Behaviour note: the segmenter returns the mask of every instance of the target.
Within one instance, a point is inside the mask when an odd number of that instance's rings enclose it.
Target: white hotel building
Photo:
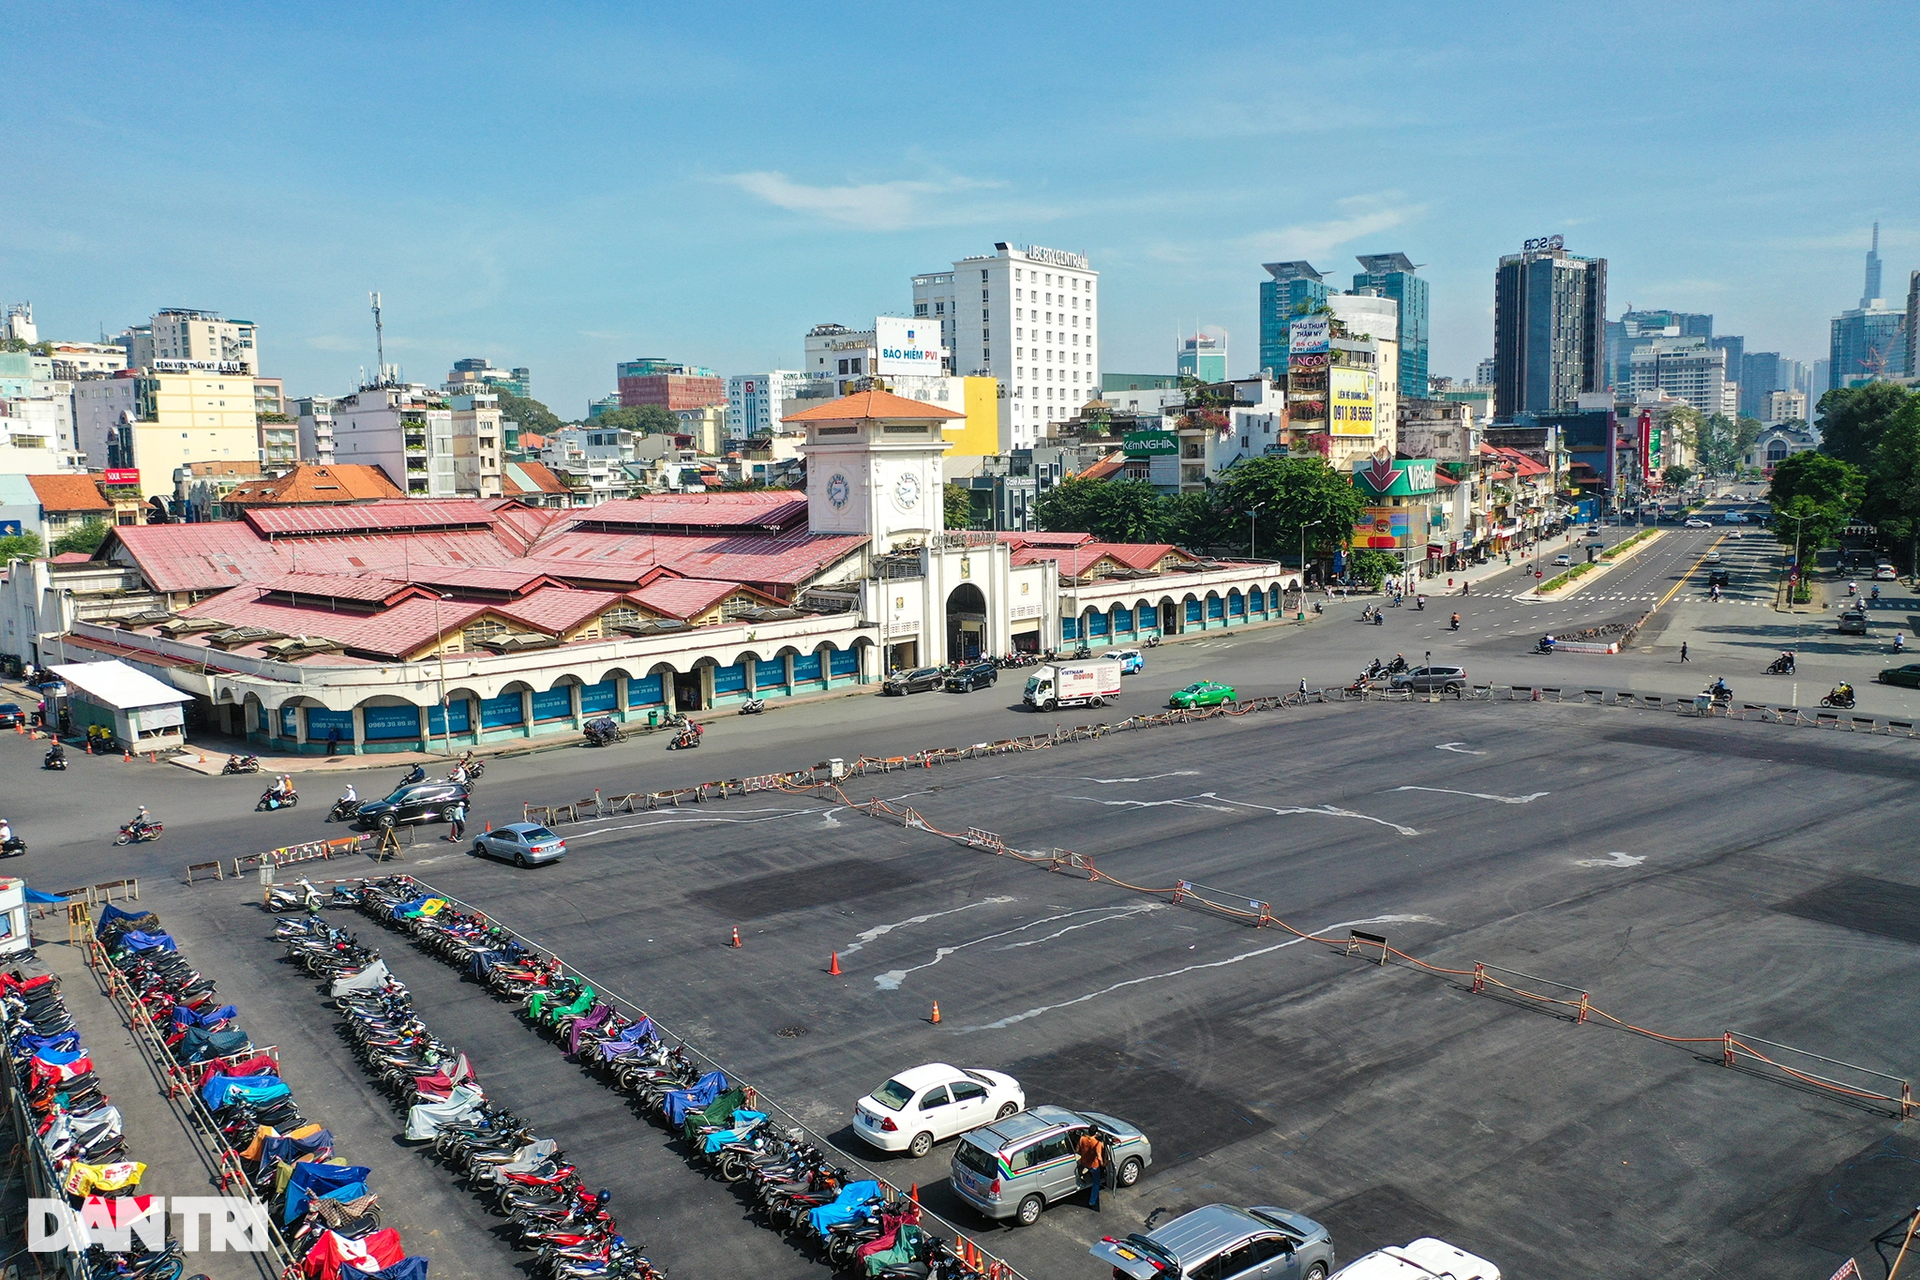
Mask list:
[[[950,371],[960,375],[985,374],[1000,383],[1000,452],[1033,447],[1047,424],[1072,417],[1099,389],[1097,280],[1084,255],[1034,246],[1023,249],[997,242],[994,253],[955,261],[951,270],[913,276],[914,317],[940,321],[943,345],[950,349]]]

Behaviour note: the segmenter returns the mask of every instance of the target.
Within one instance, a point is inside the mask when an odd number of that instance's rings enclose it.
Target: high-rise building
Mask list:
[[[1497,363],[1493,357],[1487,357],[1477,363],[1474,381],[1475,385],[1485,387],[1491,387],[1495,385],[1497,374]]]
[[[1864,288],[1859,308],[1865,310],[1880,305],[1882,281],[1882,264],[1878,251],[1878,239],[1879,225],[1876,220],[1873,225],[1871,245],[1865,259]]]
[[[213,312],[172,307],[153,314],[149,325],[127,332],[141,336],[129,352],[129,367],[161,369],[173,364],[173,371],[258,374],[260,368],[257,345],[257,327],[249,320],[227,320]]]
[[[142,498],[173,495],[175,470],[187,462],[257,462],[261,448],[251,377],[210,368],[172,371],[187,364],[240,366],[238,362],[176,361],[170,358],[145,371],[127,370],[120,376],[73,383],[73,407],[76,444],[93,468],[138,469]]]
[[[1192,377],[1204,384],[1220,383],[1227,380],[1227,357],[1226,340],[1202,333],[1184,339],[1177,351],[1176,370],[1179,376]]]
[[[1659,337],[1679,337],[1712,340],[1714,319],[1711,314],[1679,312],[1665,309],[1635,310],[1630,307],[1620,319],[1606,323],[1606,341],[1608,385],[1624,388],[1631,384],[1631,354],[1640,343]]]
[[[1829,358],[1813,361],[1809,390],[1809,404],[1817,408],[1820,397],[1830,388],[1832,362]]]
[[[1808,401],[1804,392],[1793,389],[1777,389],[1766,393],[1763,413],[1754,415],[1767,422],[1806,421],[1808,416]]]
[[[1356,293],[1370,290],[1398,303],[1398,329],[1395,335],[1398,346],[1400,396],[1408,398],[1426,397],[1429,372],[1429,309],[1428,282],[1415,274],[1417,268],[1404,253],[1384,254],[1357,255],[1363,270],[1353,277],[1353,287]]]
[[[1321,274],[1305,261],[1263,264],[1272,278],[1259,284],[1259,359],[1261,371],[1271,376],[1284,376],[1288,370],[1289,326],[1295,317],[1325,300],[1330,291]]]
[[[799,389],[808,385],[811,380],[806,373],[788,370],[773,370],[763,373],[736,375],[728,380],[726,434],[728,438],[745,440],[782,433],[787,403]]]
[[[487,358],[464,358],[455,362],[443,389],[451,394],[474,394],[497,390],[503,390],[522,398],[531,398],[530,369],[523,367],[506,370],[493,367]]]
[[[1738,409],[1726,377],[1727,349],[1699,338],[1658,337],[1636,347],[1632,355],[1630,386],[1635,398],[1667,396],[1682,400],[1704,414],[1733,413]]]
[[[654,405],[674,411],[726,404],[726,393],[722,379],[713,369],[657,358],[643,358],[619,363],[616,368],[621,407],[634,408]]]
[[[1709,338],[1709,345],[1725,352],[1724,375],[1726,383],[1735,389],[1734,404],[1726,410],[1730,417],[1738,411],[1739,382],[1744,363],[1744,336],[1720,335]]]
[[[1920,372],[1920,270],[1914,270],[1910,275],[1906,306],[1906,360],[1905,367],[1910,376]]]
[[[1743,354],[1738,373],[1739,395],[1739,412],[1742,416],[1771,420],[1768,397],[1777,391],[1799,389],[1794,375],[1797,362],[1784,358],[1777,352],[1750,352]]]
[[[1520,413],[1551,413],[1578,408],[1580,395],[1606,389],[1605,349],[1606,259],[1569,255],[1559,235],[1526,242],[1520,253],[1501,256],[1497,270],[1495,315],[1496,415],[1504,420]]]
[[[1821,390],[1841,388],[1860,383],[1902,376],[1906,370],[1906,311],[1887,308],[1882,299],[1873,298],[1874,306],[1847,310],[1830,322],[1829,384]]]
[[[951,373],[996,378],[1000,388],[1002,450],[1031,448],[1051,423],[1073,417],[1099,390],[1097,274],[1083,254],[1033,246],[1021,248],[999,241],[993,253],[956,260],[950,270],[917,275],[912,278],[914,318],[939,319],[942,343],[948,348]]]

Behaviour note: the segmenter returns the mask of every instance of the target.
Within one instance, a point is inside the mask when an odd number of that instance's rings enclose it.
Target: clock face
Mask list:
[[[897,504],[903,509],[912,509],[918,502],[920,495],[920,483],[917,476],[909,472],[902,474],[896,482],[894,489],[894,497]]]
[[[844,507],[850,495],[850,485],[845,475],[836,473],[829,479],[826,490],[826,494],[830,502],[837,508]]]

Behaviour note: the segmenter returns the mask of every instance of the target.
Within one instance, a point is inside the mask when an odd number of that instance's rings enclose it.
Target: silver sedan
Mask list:
[[[511,861],[517,866],[524,867],[558,860],[566,854],[566,846],[564,840],[542,825],[534,823],[515,823],[496,828],[477,837],[473,845],[473,853]]]

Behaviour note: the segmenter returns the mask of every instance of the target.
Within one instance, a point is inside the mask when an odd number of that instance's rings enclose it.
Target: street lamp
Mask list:
[[[1257,514],[1265,508],[1265,502],[1252,506],[1249,510],[1249,559],[1256,558],[1255,543],[1255,521]]]
[[[451,596],[435,593],[433,599],[433,610],[436,634],[436,655],[438,659],[439,700],[443,721],[443,745],[446,756],[451,757],[450,722],[450,709],[447,698],[446,687],[444,647],[438,604]]]

